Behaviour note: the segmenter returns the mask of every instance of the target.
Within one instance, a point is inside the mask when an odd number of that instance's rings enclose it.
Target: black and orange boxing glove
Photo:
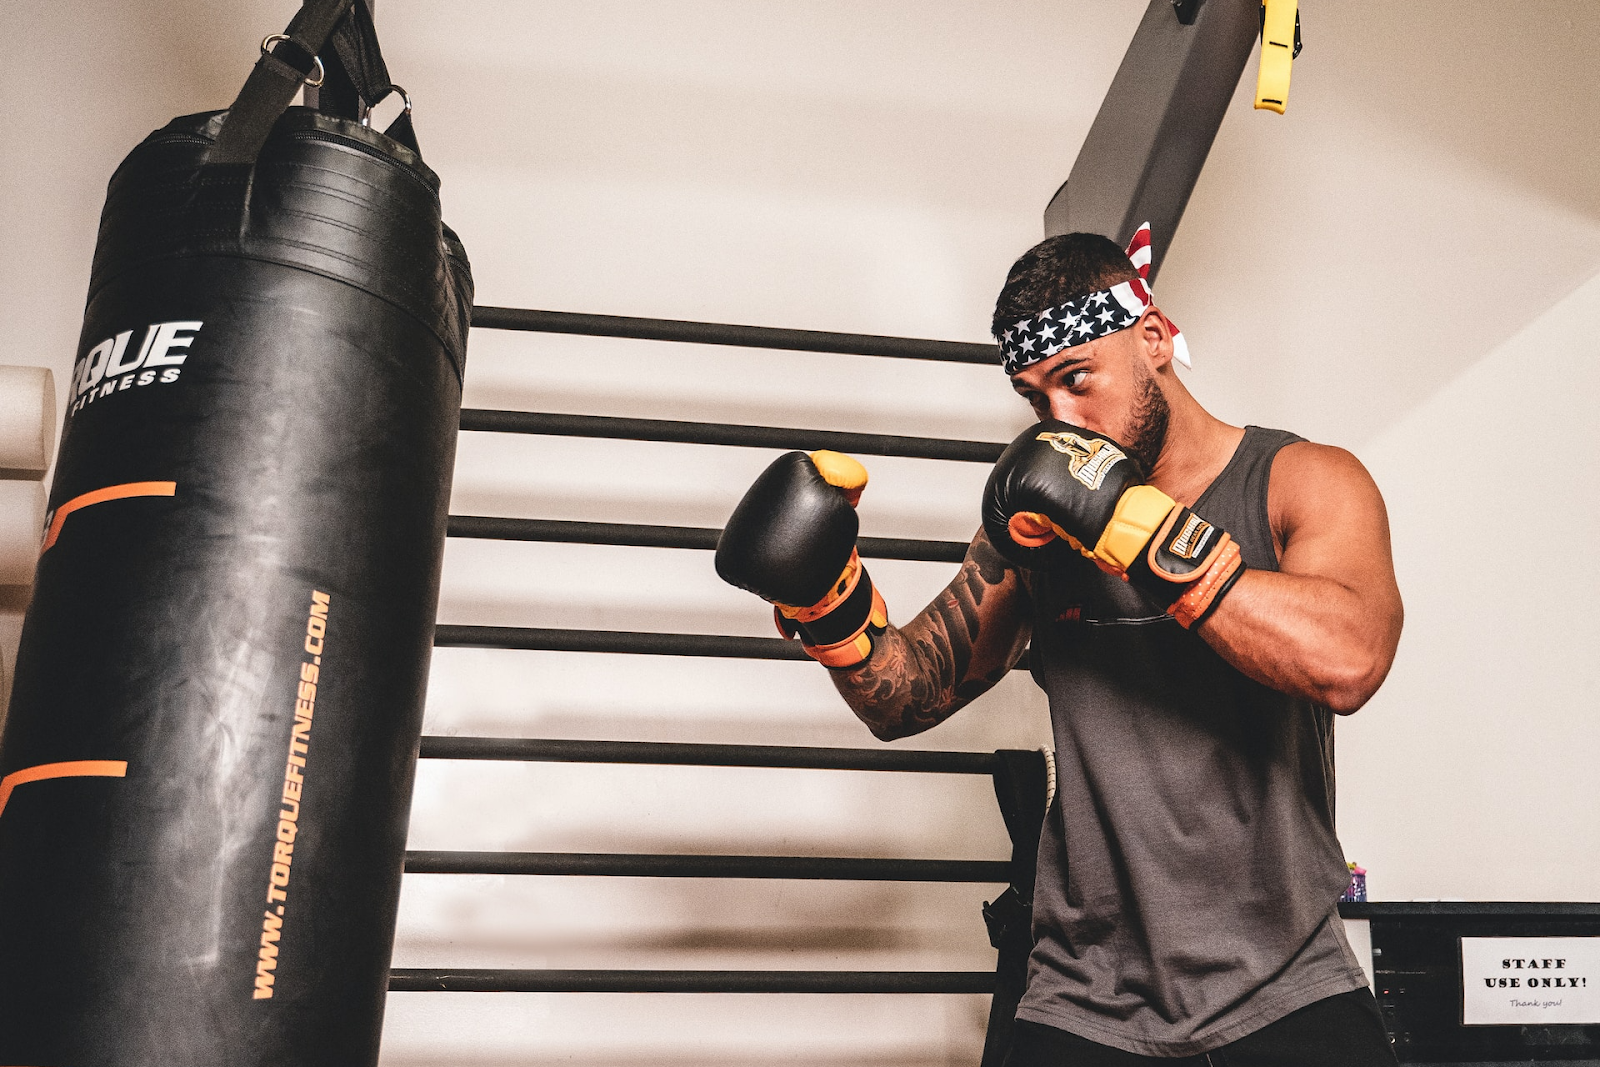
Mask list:
[[[1147,483],[1139,465],[1117,442],[1066,423],[1047,419],[1026,430],[1001,454],[986,486],[983,513],[984,529],[994,545],[1020,566],[1047,569],[1060,565],[1063,543],[1141,590],[1185,627],[1192,627],[1210,612],[1245,570],[1238,546],[1227,533]]]
[[[889,625],[884,604],[859,558],[855,542],[860,525],[854,507],[868,479],[861,463],[840,453],[824,450],[812,453],[789,452],[772,463],[751,486],[724,527],[716,548],[715,567],[721,579],[773,602],[776,623],[784,637],[799,638],[808,654],[832,669],[856,667],[871,654],[874,638]]]

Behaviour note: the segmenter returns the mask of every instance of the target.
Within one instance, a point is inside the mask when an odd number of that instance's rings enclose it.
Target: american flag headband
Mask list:
[[[1008,376],[1072,347],[1077,346],[1132,326],[1153,305],[1153,295],[1147,284],[1151,256],[1149,223],[1141,226],[1128,246],[1127,253],[1139,276],[1106,289],[1086,294],[1017,322],[998,336],[1002,364]],[[1187,344],[1176,326],[1168,320],[1172,335],[1175,359],[1186,367],[1192,366]]]

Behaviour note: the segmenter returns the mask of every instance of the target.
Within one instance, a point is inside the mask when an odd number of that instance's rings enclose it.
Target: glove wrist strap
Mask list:
[[[1243,562],[1238,545],[1229,538],[1227,545],[1219,552],[1215,561],[1168,609],[1177,621],[1187,629],[1191,629],[1210,614],[1247,568]]]
[[[787,638],[799,638],[806,654],[832,669],[844,669],[857,666],[871,655],[874,638],[888,627],[885,603],[854,552],[830,594],[817,604],[803,610],[777,604],[774,614],[779,631]]]
[[[1127,572],[1129,582],[1167,606],[1167,610],[1184,628],[1191,628],[1207,615],[1245,569],[1239,546],[1228,533],[1183,506],[1174,506],[1156,533]]]

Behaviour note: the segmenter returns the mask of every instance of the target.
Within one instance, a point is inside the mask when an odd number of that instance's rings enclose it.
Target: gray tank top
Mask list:
[[[1059,784],[1042,835],[1034,907],[1034,946],[1020,1017],[1148,1057],[1191,1056],[1227,1044],[1311,1002],[1365,985],[1337,915],[1336,902],[1349,877],[1334,827],[1333,716],[1325,709],[1254,683],[1123,582],[1084,562],[1061,572],[1030,574],[1035,606],[1032,672],[1050,700]],[[1231,461],[1195,504],[1195,511],[1234,535],[1249,568],[1278,569],[1267,508],[1268,477],[1277,451],[1300,438],[1287,432],[1249,426]]]

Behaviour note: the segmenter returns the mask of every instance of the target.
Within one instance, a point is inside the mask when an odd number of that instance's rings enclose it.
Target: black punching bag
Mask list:
[[[437,179],[416,154],[408,116],[384,135],[355,121],[358,110],[390,89],[364,2],[309,0],[228,112],[181,117],[144,140],[110,181],[32,603],[28,609],[0,754],[0,1063],[51,1067],[364,1067],[377,1058],[443,550],[471,293],[469,267],[455,235],[441,223]],[[325,110],[289,106],[303,73],[326,68]]]

